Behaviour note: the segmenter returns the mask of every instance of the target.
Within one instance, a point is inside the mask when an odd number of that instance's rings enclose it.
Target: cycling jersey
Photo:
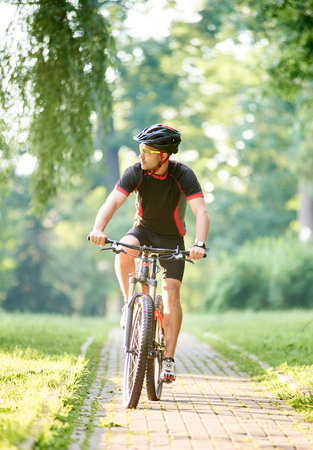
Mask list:
[[[151,171],[143,170],[139,162],[125,170],[125,171],[117,183],[116,188],[127,196],[133,191],[136,196],[136,214],[134,226],[147,227],[153,232],[165,236],[183,236],[186,234],[185,217],[186,205],[187,201],[199,197],[203,197],[202,190],[194,172],[187,166],[179,162],[173,161],[169,161],[168,172],[162,176],[154,174]]]

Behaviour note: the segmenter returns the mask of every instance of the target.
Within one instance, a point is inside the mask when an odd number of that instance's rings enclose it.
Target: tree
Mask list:
[[[238,7],[238,2],[224,1],[218,2],[207,2],[199,9],[192,24],[183,20],[172,23],[171,33],[167,38],[142,40],[133,38],[123,24],[124,14],[118,2],[105,9],[116,36],[116,57],[117,77],[115,82],[113,116],[108,140],[103,139],[102,126],[96,128],[97,140],[94,148],[102,150],[95,153],[92,164],[86,168],[84,180],[73,179],[73,189],[63,189],[57,200],[50,202],[44,224],[46,240],[46,253],[42,263],[42,270],[37,272],[41,285],[51,286],[66,296],[76,314],[102,314],[110,304],[119,306],[121,300],[113,269],[113,262],[108,254],[101,260],[96,248],[86,243],[86,238],[98,209],[117,179],[117,155],[121,171],[138,158],[138,146],[132,137],[147,124],[161,122],[170,124],[182,131],[183,139],[179,153],[173,157],[185,162],[195,170],[203,187],[212,221],[209,243],[211,257],[186,271],[186,281],[183,285],[184,308],[196,309],[200,304],[207,281],[208,263],[218,259],[222,252],[236,253],[246,239],[252,241],[258,236],[283,235],[295,225],[297,201],[297,177],[293,171],[294,149],[299,145],[293,127],[296,105],[273,94],[264,95],[264,84],[268,78],[262,61],[269,44],[254,39],[248,23],[249,15]],[[6,292],[19,275],[23,285],[26,279],[20,276],[24,262],[15,255],[28,244],[26,233],[11,251],[0,248],[1,254],[10,264],[0,275],[8,280]],[[131,227],[134,207],[131,199],[120,209],[107,229],[108,237],[119,238]],[[12,204],[13,194],[11,190],[12,196],[1,212],[9,241],[13,231],[23,229],[21,222],[14,218],[20,207],[19,202]],[[193,213],[188,209],[186,246],[191,245],[195,234]],[[114,169],[108,163],[114,161]],[[114,170],[115,175],[108,181]]]
[[[19,2],[17,8],[17,17],[10,26],[0,53],[0,97],[3,117],[0,125],[5,131],[0,142],[2,152],[7,161],[4,168],[14,159],[14,151],[26,150],[37,158],[37,167],[33,175],[33,203],[39,210],[43,210],[48,199],[56,194],[62,184],[63,188],[73,174],[81,173],[93,153],[93,123],[92,118],[98,115],[105,130],[111,113],[111,96],[108,79],[106,75],[113,62],[113,40],[107,20],[99,12],[96,2],[89,0],[81,0],[74,2],[67,0],[48,1],[38,0],[34,2]],[[13,128],[19,139],[10,139]],[[21,131],[26,131],[28,137],[26,141]]]
[[[71,189],[62,191],[57,198],[51,200],[44,218],[38,218],[29,214],[28,204],[30,200],[29,177],[10,177],[8,195],[4,197],[1,209],[0,222],[0,302],[6,310],[13,310],[83,315],[102,315],[108,311],[116,313],[120,308],[122,300],[114,274],[114,259],[110,252],[100,254],[100,249],[87,242],[86,237],[91,228],[99,205],[105,201],[106,190],[103,186],[103,162],[94,162],[85,172],[84,180],[76,178]],[[117,214],[112,227],[107,229],[110,237],[117,238],[123,235],[131,226],[133,218],[133,205],[130,201],[123,210]]]
[[[312,51],[313,45],[312,31],[313,21],[313,0],[304,0],[300,2],[289,0],[277,2],[271,0],[257,1],[244,0],[239,3],[246,7],[247,14],[246,27],[252,30],[255,41],[267,41],[268,45],[262,60],[262,65],[267,71],[268,77],[264,84],[266,92],[273,92],[288,101],[292,101],[296,105],[294,121],[294,133],[298,135],[297,152],[296,156],[293,160],[294,167],[299,177],[299,194],[301,199],[298,216],[301,226],[300,238],[310,235],[309,230],[313,231],[313,194],[312,171],[313,164],[312,135],[313,124],[311,114],[313,99],[312,91],[313,75],[313,55]]]
[[[267,58],[263,62],[269,73],[268,85],[277,93],[289,100],[293,100],[297,102],[300,94],[302,101],[311,105],[313,99],[311,91],[311,84],[313,80],[313,57],[312,50],[313,4],[312,0],[303,0],[299,2],[291,0],[278,1],[266,0],[256,1],[244,0],[239,3],[248,7],[246,26],[253,31],[255,40],[267,39],[271,46],[266,53]]]
[[[26,241],[22,249],[19,249],[19,264],[15,271],[14,286],[8,291],[7,296],[3,304],[4,309],[11,311],[17,310],[27,312],[49,312],[47,313],[57,312],[63,314],[71,314],[74,310],[67,295],[55,288],[52,283],[47,283],[43,280],[42,273],[44,263],[47,257],[46,252],[46,240],[44,236],[47,235],[46,231],[40,223],[36,220],[33,225],[25,234]]]
[[[121,25],[116,39],[118,76],[116,82],[114,117],[116,147],[125,146],[120,153],[130,157],[138,151],[132,136],[147,124],[161,122],[168,123],[183,132],[179,153],[173,157],[189,164],[194,168],[203,186],[212,220],[209,242],[212,257],[218,258],[220,251],[237,252],[245,240],[253,240],[258,236],[279,235],[287,233],[297,217],[294,205],[290,200],[296,195],[297,181],[291,170],[290,162],[294,146],[292,126],[294,113],[294,105],[272,94],[266,97],[261,93],[266,71],[258,62],[267,48],[265,43],[253,42],[252,33],[247,30],[246,17],[234,1],[206,2],[203,9],[197,10],[198,18],[191,24],[181,20],[172,23],[171,33],[167,38],[142,40],[133,38]],[[207,280],[207,266],[198,264],[196,270],[186,270],[187,283],[183,284],[185,308],[196,308]],[[187,222],[188,227],[187,245],[192,244],[194,233],[192,212],[188,211]]]
[[[2,204],[0,222],[1,233],[0,248],[0,277],[1,281],[0,298],[5,309],[11,310],[71,313],[73,309],[70,304],[69,297],[55,288],[52,283],[44,280],[42,273],[47,257],[48,232],[37,218],[29,215],[26,210],[30,199],[29,190],[29,179],[25,177],[12,177],[9,182],[9,193],[4,199]]]
[[[205,190],[206,197],[211,204],[212,225],[210,240],[218,239],[214,244],[234,251],[246,239],[253,239],[259,235],[279,235],[288,229],[297,214],[285,204],[296,194],[296,179],[290,168],[289,160],[293,150],[292,129],[295,106],[273,95],[262,98],[262,77],[267,73],[257,63],[265,47],[250,42],[242,12],[231,1],[214,3],[208,2],[203,10],[198,10],[199,18],[191,27],[181,21],[173,22],[170,36],[165,40],[157,42],[153,40],[142,41],[123,36],[117,39],[117,49],[119,77],[117,81],[115,126],[118,131],[121,145],[125,143],[135,149],[136,144],[131,142],[134,131],[146,124],[165,120],[183,132],[183,138],[179,154],[174,156],[187,162],[195,169]],[[236,54],[240,51],[251,51],[244,59]],[[243,50],[242,42],[248,42]]]

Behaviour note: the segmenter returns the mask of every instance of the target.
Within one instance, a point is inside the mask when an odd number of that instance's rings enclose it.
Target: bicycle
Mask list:
[[[177,249],[160,249],[151,247],[134,245],[108,239],[105,241],[112,246],[101,248],[101,251],[110,250],[116,253],[127,253],[123,247],[140,252],[139,256],[130,255],[140,260],[134,273],[130,274],[130,278],[124,339],[124,348],[126,355],[124,369],[123,392],[123,406],[132,410],[137,407],[141,395],[143,383],[145,379],[148,399],[152,401],[157,401],[161,398],[163,383],[160,378],[164,351],[163,303],[161,295],[156,295],[157,282],[156,276],[159,271],[158,260],[165,259],[184,260],[192,263],[194,262],[186,258],[190,252]],[[136,287],[140,283],[142,292],[136,292]]]

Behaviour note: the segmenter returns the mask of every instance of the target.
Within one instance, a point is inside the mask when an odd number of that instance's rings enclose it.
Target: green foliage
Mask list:
[[[293,131],[298,139],[298,150],[296,158],[296,164],[294,168],[299,176],[305,179],[312,191],[312,178],[310,169],[313,165],[313,154],[311,146],[311,137],[312,131],[311,114],[313,98],[312,91],[313,72],[312,67],[313,58],[312,47],[313,4],[312,0],[305,0],[298,2],[289,0],[276,2],[271,0],[259,1],[242,0],[238,3],[246,12],[245,27],[252,33],[254,43],[264,43],[264,51],[260,55],[259,63],[268,75],[263,80],[261,87],[266,96],[274,94],[295,104],[294,124]]]
[[[30,199],[29,192],[29,179],[19,178],[11,178],[8,196],[3,199],[0,221],[1,236],[0,245],[0,253],[1,257],[0,272],[1,285],[0,298],[3,305],[7,310],[54,312],[72,313],[73,309],[67,296],[57,290],[52,283],[43,279],[42,272],[47,256],[46,246],[47,230],[37,218],[27,214],[27,207]]]
[[[250,15],[250,24],[257,33],[256,38],[267,38],[274,48],[272,52],[267,53],[271,55],[268,60],[268,68],[271,79],[270,82],[276,93],[280,93],[289,101],[292,97],[295,101],[300,92],[308,88],[313,77],[312,64],[312,27],[313,23],[312,10],[313,4],[312,0],[304,0],[300,2],[295,2],[290,0],[279,2],[269,0],[261,1],[243,1],[242,4],[247,4],[251,8]],[[312,103],[312,96],[308,102]]]
[[[53,284],[45,281],[42,276],[42,269],[47,258],[47,254],[44,243],[45,237],[47,233],[44,227],[35,219],[29,224],[33,226],[26,231],[24,235],[26,242],[22,244],[22,248],[18,248],[19,262],[14,274],[15,275],[14,286],[8,291],[3,306],[6,310],[11,311],[17,310],[27,312],[27,311],[46,312],[57,312],[65,314],[70,314],[74,312],[74,308],[71,305],[68,296],[56,289]]]
[[[313,184],[312,180],[313,166],[313,151],[312,144],[313,134],[312,123],[308,122],[306,125],[306,130],[304,134],[304,137],[299,144],[298,149],[295,160],[295,169],[296,173],[298,173],[300,177],[304,179],[311,195],[312,198],[313,194]]]
[[[25,210],[29,201],[29,179],[18,178],[16,179],[11,178],[9,183],[8,190],[8,195],[4,197],[1,205],[0,222],[0,299],[1,303],[7,297],[7,293],[14,285],[14,272],[19,263],[21,256],[18,252],[18,248],[24,237],[24,231],[34,224],[31,218],[26,215]]]
[[[12,39],[7,39],[7,44],[1,51],[2,64],[0,68],[2,81],[1,100],[3,110],[14,115],[15,122],[25,116],[19,125],[25,128],[25,117],[30,121],[26,128],[29,133],[27,143],[29,152],[37,158],[37,167],[33,175],[33,204],[39,210],[43,210],[48,199],[55,195],[60,186],[74,174],[80,173],[93,152],[92,122],[91,115],[97,113],[104,127],[110,116],[111,106],[111,96],[105,71],[112,65],[113,42],[106,19],[93,6],[89,0],[81,0],[74,4],[70,1],[60,0],[54,2],[36,1],[36,7],[21,9],[17,25],[26,37],[26,44],[18,43],[12,57]],[[20,108],[11,109],[19,102]],[[6,146],[2,141],[1,151]],[[7,127],[13,126],[8,120]]]
[[[107,193],[105,187],[101,185],[103,181],[103,164],[92,164],[85,172],[85,181],[76,179],[72,188],[59,194],[58,200],[52,201],[45,216],[40,219],[29,214],[28,209],[30,198],[29,186],[30,182],[29,177],[11,177],[7,196],[3,198],[0,219],[0,302],[6,310],[59,313],[64,314],[94,315],[115,314],[120,312],[122,300],[114,270],[114,256],[109,253],[101,253],[99,248],[86,241],[86,237],[91,230],[99,207],[105,201]],[[135,200],[132,195],[115,217],[107,230],[110,237],[118,240],[131,228],[134,215]]]
[[[100,253],[97,248],[87,243],[85,238],[92,227],[95,215],[118,176],[117,153],[121,172],[138,158],[138,147],[131,137],[149,123],[163,122],[180,129],[183,138],[180,151],[175,157],[194,169],[202,185],[211,218],[211,230],[208,244],[210,248],[209,258],[186,270],[182,301],[185,309],[194,310],[201,307],[207,286],[207,272],[210,261],[219,259],[222,250],[233,256],[247,239],[252,241],[259,236],[280,236],[296,226],[296,206],[290,200],[296,198],[297,182],[294,163],[300,138],[295,121],[298,109],[289,101],[283,101],[276,95],[264,96],[264,83],[268,81],[266,59],[270,59],[260,24],[258,39],[251,23],[251,12],[242,3],[223,0],[194,5],[199,15],[192,24],[179,20],[172,23],[170,36],[161,40],[133,38],[124,21],[127,1],[112,2],[103,9],[116,35],[117,65],[118,73],[114,93],[114,112],[108,140],[104,142],[101,125],[96,129],[96,145],[102,152],[102,161],[92,163],[84,173],[85,181],[72,177],[72,189],[61,187],[57,200],[49,204],[47,215],[38,221],[27,215],[29,198],[27,181],[14,177],[9,184],[10,195],[4,203],[1,213],[0,274],[2,300],[8,297],[20,306],[28,297],[36,311],[63,304],[64,312],[93,315],[110,312],[110,305],[120,306],[121,296],[114,274],[112,255]],[[26,63],[26,74],[39,94],[31,108],[37,108],[40,126],[50,109],[39,110],[47,97],[62,129],[52,141],[58,147],[53,154],[40,144],[46,133],[33,143],[40,146],[43,167],[48,164],[54,175],[34,176],[44,184],[63,182],[75,167],[72,157],[83,158],[83,147],[89,147],[80,130],[91,125],[87,119],[91,93],[99,85],[92,75],[101,72],[110,61],[111,54],[106,53],[106,61],[96,62],[90,73],[83,71],[101,48],[89,44],[97,33],[104,38],[101,29],[103,17],[99,18],[96,11],[90,12],[91,3],[74,4],[65,1],[52,4],[52,17],[45,1],[27,12],[26,28],[33,35],[34,66]],[[107,231],[111,238],[119,238],[131,227],[135,204],[130,198],[115,216]],[[311,166],[306,159],[310,153],[310,132],[308,123],[308,133],[298,153],[300,162],[309,175]],[[189,209],[187,219],[187,247],[192,245],[195,235],[194,216]],[[52,73],[50,82],[58,88],[62,96],[54,96],[51,88],[45,95],[44,77],[48,77],[49,69]],[[22,66],[13,80],[16,87],[23,87]],[[260,294],[255,303],[267,305],[267,298]],[[71,138],[80,146],[78,152],[72,152]],[[27,279],[31,280],[32,294],[26,295]],[[51,164],[55,154],[63,160],[62,164]],[[68,117],[76,123],[75,131],[66,121]],[[73,115],[78,104],[84,115]],[[22,194],[17,193],[22,183],[26,191]],[[257,268],[251,274],[250,291]],[[35,229],[40,237],[35,246]],[[92,14],[86,23],[84,14]],[[26,94],[24,105],[30,103]],[[85,88],[89,98],[83,98]],[[37,125],[31,125],[31,129],[37,131]],[[89,113],[99,109],[90,107]]]
[[[210,273],[211,278],[206,295],[206,308],[214,310],[226,310],[231,308],[259,310],[264,309],[283,309],[299,307],[309,308],[313,307],[313,255],[312,248],[300,243],[295,239],[287,239],[282,237],[277,239],[273,238],[261,238],[252,243],[247,242],[235,256],[225,257]]]
[[[260,95],[265,71],[259,64],[260,46],[250,46],[250,51],[244,61],[236,57],[232,51],[218,51],[216,47],[227,39],[239,40],[240,35],[237,28],[244,30],[244,15],[233,3],[224,1],[217,3],[208,2],[205,9],[199,11],[200,21],[193,24],[192,29],[182,22],[174,22],[171,29],[171,35],[164,41],[157,42],[151,39],[143,42],[124,36],[122,29],[117,39],[119,77],[114,95],[116,101],[114,118],[117,146],[127,145],[136,151],[136,144],[131,140],[134,132],[149,123],[165,121],[183,132],[180,152],[174,157],[193,167],[204,189],[211,218],[210,247],[216,252],[222,249],[235,253],[246,238],[252,240],[261,235],[279,235],[285,232],[296,218],[296,211],[286,208],[286,203],[295,196],[297,189],[297,180],[292,168],[295,150],[294,131],[294,106],[276,96],[265,98]],[[225,17],[234,19],[236,26]],[[188,225],[188,232],[193,231]]]
[[[10,149],[8,144],[7,144],[4,136],[6,127],[4,120],[0,118],[0,186],[6,189],[8,188],[8,180],[13,171],[12,162],[13,155],[10,154]]]

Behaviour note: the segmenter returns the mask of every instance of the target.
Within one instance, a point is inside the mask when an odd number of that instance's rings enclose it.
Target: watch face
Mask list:
[[[196,246],[201,247],[205,249],[205,243],[202,241],[197,241],[195,245]]]

